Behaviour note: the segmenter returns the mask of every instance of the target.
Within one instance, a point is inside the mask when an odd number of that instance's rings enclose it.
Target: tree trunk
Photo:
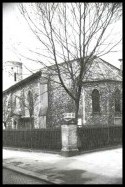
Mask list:
[[[30,129],[34,129],[33,128],[32,116],[30,114]]]
[[[76,125],[78,122],[78,118],[79,106],[79,98],[75,103],[75,121]]]

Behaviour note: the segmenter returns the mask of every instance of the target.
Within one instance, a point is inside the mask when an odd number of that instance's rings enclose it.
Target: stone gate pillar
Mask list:
[[[77,145],[77,125],[74,121],[74,113],[65,113],[64,116],[64,124],[61,125],[61,132],[62,144],[61,155],[68,157],[70,156],[77,155],[79,152]]]

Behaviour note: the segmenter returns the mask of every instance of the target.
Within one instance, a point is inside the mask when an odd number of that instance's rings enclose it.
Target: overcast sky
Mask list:
[[[30,46],[35,47],[35,45],[37,45],[35,41],[35,37],[30,30],[26,22],[19,12],[18,8],[17,7],[17,3],[4,3],[3,6],[3,62],[10,60],[18,61],[22,60],[18,54],[17,52],[19,48],[23,53],[24,51],[24,50]],[[102,57],[103,59],[116,66],[116,67],[120,67],[120,62],[117,60],[122,58],[122,44],[118,46],[118,48],[119,52],[115,53],[108,54]],[[32,67],[31,64],[31,62],[29,62],[23,59],[23,63],[28,69],[33,70],[37,69],[37,71],[40,67],[40,65],[36,63],[32,63]],[[117,29],[118,28],[122,28],[122,21],[119,21]],[[24,74],[27,74],[28,77],[29,71],[25,69]],[[122,35],[122,31],[121,29],[121,33]]]

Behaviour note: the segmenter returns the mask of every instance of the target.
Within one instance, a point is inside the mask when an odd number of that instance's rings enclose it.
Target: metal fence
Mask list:
[[[118,145],[122,144],[122,126],[89,126],[85,126],[83,127],[78,129],[78,146],[79,150],[84,151],[96,149],[100,148],[104,148],[105,147]]]
[[[27,129],[19,130],[14,130],[10,129],[12,130],[3,130],[3,146],[6,147],[10,147],[25,148],[32,149],[49,150],[60,150],[61,148],[61,129],[41,129],[25,130]]]

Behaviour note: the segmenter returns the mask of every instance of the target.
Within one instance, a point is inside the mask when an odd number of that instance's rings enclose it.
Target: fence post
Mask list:
[[[64,118],[64,124],[61,125],[61,134],[62,144],[61,155],[68,157],[70,156],[77,155],[79,152],[77,145],[77,139],[78,141],[77,132],[77,125],[74,121],[74,120],[69,117],[69,116],[66,118]]]

